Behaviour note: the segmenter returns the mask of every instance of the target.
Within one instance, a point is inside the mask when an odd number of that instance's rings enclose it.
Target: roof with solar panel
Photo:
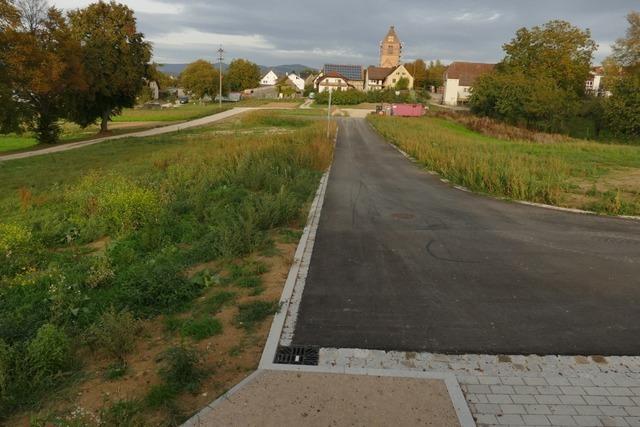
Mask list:
[[[338,73],[344,77],[349,80],[364,80],[363,74],[363,70],[362,66],[358,65],[351,65],[329,64],[325,64],[323,70],[325,74],[332,72]]]

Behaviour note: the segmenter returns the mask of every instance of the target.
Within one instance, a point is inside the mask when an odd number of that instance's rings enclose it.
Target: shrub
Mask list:
[[[181,345],[168,349],[163,355],[163,365],[159,372],[161,377],[169,387],[177,391],[187,390],[192,392],[196,391],[204,374],[200,366],[200,359],[196,349]]]
[[[114,278],[115,274],[108,257],[104,256],[94,256],[92,262],[86,281],[87,285],[92,288],[98,287],[107,283]]]
[[[5,276],[10,276],[25,270],[34,263],[37,258],[39,250],[38,246],[33,240],[31,232],[26,227],[15,224],[4,224],[0,223],[0,277]]]
[[[235,323],[246,330],[253,330],[257,324],[261,322],[269,316],[279,312],[279,301],[256,301],[240,305],[238,314],[234,318]]]
[[[128,310],[117,311],[113,306],[103,313],[98,321],[91,329],[91,334],[97,345],[105,350],[123,366],[126,365],[126,356],[134,349],[137,336],[140,328],[138,322]]]
[[[35,338],[28,344],[26,356],[30,369],[36,381],[46,381],[69,368],[71,361],[71,348],[69,340],[65,333],[52,324],[44,324],[38,331]]]

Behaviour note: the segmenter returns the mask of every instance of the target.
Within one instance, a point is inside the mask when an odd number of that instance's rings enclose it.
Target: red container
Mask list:
[[[391,115],[395,116],[408,117],[416,117],[423,116],[425,113],[424,105],[420,104],[392,104]]]

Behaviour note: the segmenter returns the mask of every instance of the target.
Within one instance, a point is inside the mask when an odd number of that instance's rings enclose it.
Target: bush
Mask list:
[[[38,331],[35,338],[28,344],[26,357],[29,367],[36,381],[46,381],[69,368],[71,361],[71,348],[69,340],[65,333],[52,324],[44,324]]]
[[[605,115],[608,127],[614,135],[624,138],[640,138],[640,70],[634,76],[633,74],[621,78],[612,85],[612,96],[605,101]]]
[[[91,335],[97,345],[105,350],[120,363],[121,367],[126,365],[126,356],[134,349],[137,336],[140,328],[138,322],[128,310],[117,311],[113,306],[103,313],[98,321],[91,329]]]
[[[0,277],[5,276],[10,276],[26,270],[32,265],[37,258],[37,254],[40,248],[33,240],[32,234],[26,227],[15,224],[4,224],[0,223]]]
[[[196,391],[204,374],[200,367],[200,359],[196,350],[182,345],[181,346],[173,347],[167,350],[163,355],[163,365],[159,372],[161,377],[169,387],[178,391],[187,390],[192,392]]]

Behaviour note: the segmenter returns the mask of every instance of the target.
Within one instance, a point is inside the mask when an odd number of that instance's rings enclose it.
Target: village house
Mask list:
[[[279,76],[272,70],[271,70],[263,76],[260,81],[260,85],[263,86],[274,86],[277,84]]]
[[[471,95],[471,90],[477,78],[487,73],[491,72],[495,68],[495,64],[478,63],[468,62],[460,62],[456,61],[449,65],[443,76],[444,88],[442,103],[448,105],[455,106],[459,104],[466,103]]]
[[[305,85],[305,79],[301,78],[301,77],[294,73],[290,73],[286,75],[288,76],[287,77],[299,91],[304,91]]]
[[[326,91],[344,91],[356,88],[350,83],[348,78],[339,73],[334,71],[331,71],[326,73],[321,73],[316,79],[314,83],[315,88],[317,89],[318,93],[322,93]]]
[[[389,89],[395,88],[400,79],[405,78],[408,82],[407,89],[413,89],[414,83],[414,78],[403,65],[400,65],[395,67],[377,67],[369,66],[365,72],[365,82],[364,89],[365,91]]]
[[[594,96],[609,96],[612,94],[610,92],[605,90],[603,83],[604,77],[604,68],[600,66],[598,67],[594,67],[591,69],[589,77],[586,82],[585,86],[585,90],[587,94]]]

